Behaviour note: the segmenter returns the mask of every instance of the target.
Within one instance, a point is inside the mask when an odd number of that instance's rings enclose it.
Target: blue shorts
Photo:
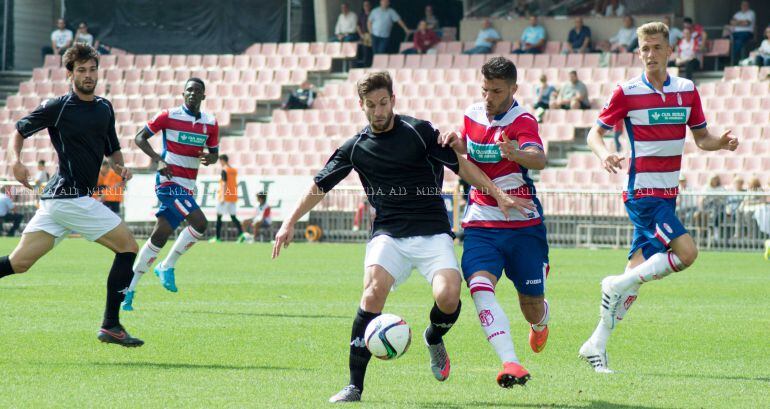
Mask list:
[[[189,191],[177,185],[169,185],[156,188],[156,195],[161,204],[155,217],[163,216],[169,223],[175,230],[188,215],[199,207],[194,198]]]
[[[471,228],[465,229],[465,234],[462,259],[462,268],[464,277],[466,281],[475,273],[479,271],[487,271],[500,279],[504,269],[506,275],[514,284],[519,293],[532,296],[540,296],[545,294],[545,282],[549,267],[548,260],[548,245],[546,237],[546,229],[544,224],[516,229]]]
[[[627,200],[625,206],[630,219],[634,226],[633,239],[628,257],[630,259],[637,250],[641,249],[646,260],[655,254],[667,251],[671,241],[688,232],[677,217],[675,210],[676,198],[667,199],[651,197],[643,198]]]

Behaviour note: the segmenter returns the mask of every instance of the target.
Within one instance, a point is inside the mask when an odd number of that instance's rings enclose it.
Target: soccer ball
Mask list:
[[[385,360],[395,359],[401,356],[408,350],[411,340],[411,330],[409,326],[401,317],[391,314],[382,314],[370,322],[365,331],[365,343],[372,355],[380,359]]]

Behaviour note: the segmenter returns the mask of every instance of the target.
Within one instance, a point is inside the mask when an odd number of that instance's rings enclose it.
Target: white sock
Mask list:
[[[510,325],[507,317],[497,301],[495,295],[494,288],[490,280],[484,277],[475,277],[469,282],[470,292],[478,313],[482,328],[486,335],[488,340],[495,350],[502,362],[519,362],[515,352],[510,331]]]
[[[644,262],[633,268],[628,270],[623,274],[614,278],[612,282],[614,288],[621,292],[625,292],[632,288],[635,284],[642,284],[649,281],[661,279],[667,276],[673,272],[679,272],[686,268],[679,258],[672,252],[658,253],[652,256]]]
[[[534,331],[539,332],[543,331],[546,328],[550,318],[550,312],[549,303],[544,298],[544,309],[545,311],[543,316],[540,321],[536,324],[531,324],[531,327]]]
[[[163,260],[162,265],[165,268],[173,268],[179,257],[183,254],[198,241],[203,238],[203,233],[198,232],[190,226],[187,226],[182,232],[176,240],[171,250],[165,259]]]
[[[134,275],[127,291],[134,291],[134,290],[142,276],[152,265],[156,259],[160,249],[153,245],[149,239],[148,239],[140,250],[136,258],[133,268]]]

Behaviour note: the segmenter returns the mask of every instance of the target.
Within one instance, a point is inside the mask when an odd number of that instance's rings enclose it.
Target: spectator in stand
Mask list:
[[[582,17],[579,16],[575,18],[575,27],[569,31],[565,53],[584,53],[591,52],[591,31],[589,27],[585,26]]]
[[[424,19],[427,24],[427,28],[437,33],[438,34],[440,30],[440,23],[434,13],[432,5],[429,4],[425,6],[424,14],[425,13]]]
[[[675,66],[684,71],[683,78],[692,79],[693,73],[700,69],[700,44],[696,35],[688,28],[683,29],[683,36],[679,41],[676,47],[674,55],[675,59],[669,62],[669,66],[673,67]]]
[[[434,31],[428,28],[428,24],[425,20],[421,20],[418,24],[418,27],[413,36],[413,43],[414,47],[404,50],[402,54],[421,54],[434,53],[437,51],[432,48],[441,41],[440,39]]]
[[[289,95],[286,102],[282,105],[281,109],[310,109],[317,95],[317,93],[314,88],[313,84],[306,80],[301,84],[299,88]]]
[[[755,12],[748,7],[750,7],[749,2],[745,0],[741,2],[740,10],[734,14],[730,22],[732,29],[732,39],[733,43],[732,52],[732,59],[733,63],[737,63],[741,59],[744,47],[753,39],[756,19]]]
[[[368,27],[368,20],[372,10],[371,3],[369,0],[364,0],[362,4],[362,9],[358,16],[358,26],[357,30],[360,40],[357,50],[357,60],[352,64],[356,67],[370,67],[372,64],[372,49],[371,36]]]
[[[704,229],[712,228],[712,237],[716,240],[720,239],[719,228],[725,216],[724,212],[725,206],[724,207],[725,199],[723,195],[709,195],[712,193],[720,193],[725,191],[724,187],[721,185],[721,181],[718,175],[714,174],[709,180],[709,183],[705,190],[706,194],[701,203],[701,212],[696,213],[699,226]]]
[[[636,29],[634,26],[634,19],[630,16],[625,16],[623,19],[623,25],[614,36],[610,38],[609,43],[605,42],[596,47],[603,51],[618,52],[632,52],[634,48],[632,44],[637,43],[638,45],[637,38]]]
[[[49,174],[45,168],[45,160],[39,160],[37,166],[38,171],[34,179],[33,184],[34,189],[36,193],[41,193],[43,188],[50,178]]]
[[[726,198],[725,207],[725,214],[729,217],[733,217],[744,198],[742,193],[746,192],[745,183],[744,179],[741,176],[735,175],[731,192],[735,192],[740,194],[735,195],[731,195]]]
[[[2,222],[12,222],[12,226],[7,233],[8,237],[14,236],[19,227],[23,217],[21,214],[13,212],[15,206],[8,193],[7,186],[0,190],[0,234],[1,236],[3,231]]]
[[[610,0],[607,4],[604,11],[604,15],[607,17],[621,17],[625,15],[625,6],[618,0]]]
[[[482,28],[479,32],[474,47],[464,52],[464,54],[490,54],[495,43],[501,40],[501,36],[492,26],[491,20],[489,18],[485,18],[482,23]]]
[[[520,45],[519,49],[513,51],[518,54],[530,53],[528,54],[539,54],[543,52],[546,41],[546,33],[544,27],[538,24],[538,17],[533,15],[529,17],[530,25],[523,30],[521,37]]]
[[[542,122],[542,118],[545,112],[549,107],[551,96],[554,92],[556,88],[549,84],[548,83],[547,75],[540,75],[540,82],[535,91],[536,97],[536,102],[534,105],[535,111],[535,115],[538,121],[538,122]]]
[[[698,209],[696,197],[688,194],[689,191],[686,177],[684,173],[680,171],[678,189],[680,194],[677,199],[677,213],[679,213],[680,217],[684,222],[685,225],[692,225],[694,218],[694,216]]]
[[[770,26],[766,27],[764,32],[765,38],[762,42],[760,46],[757,50],[757,54],[755,57],[755,64],[758,66],[770,66]]]
[[[550,109],[589,109],[590,105],[587,88],[585,84],[578,79],[577,71],[573,70],[569,74],[569,82],[563,85],[559,91],[551,97],[550,104]]]
[[[683,17],[683,28],[690,28],[693,33],[695,33],[699,40],[700,44],[705,44],[707,39],[707,34],[704,29],[702,25],[694,23],[692,18],[688,17]]]
[[[95,41],[93,35],[88,32],[88,28],[86,22],[81,22],[79,25],[77,30],[75,34],[74,43],[84,43],[95,48],[98,48],[98,41]]]
[[[746,196],[740,204],[735,214],[736,222],[736,229],[735,236],[736,238],[744,236],[744,231],[750,227],[754,212],[765,206],[766,206],[766,198],[762,196]],[[759,193],[763,192],[761,181],[756,177],[752,177],[749,182],[747,192],[752,193]]]
[[[387,53],[394,22],[399,24],[408,37],[411,32],[402,20],[397,12],[390,7],[390,0],[380,0],[380,6],[372,10],[368,19],[368,29],[371,34],[373,53],[378,54]]]
[[[665,16],[663,19],[663,23],[668,27],[669,31],[669,42],[672,49],[675,48],[679,41],[683,36],[683,32],[679,28],[672,26],[671,20],[669,16]]]
[[[72,31],[66,28],[66,24],[64,19],[57,19],[57,28],[51,34],[50,38],[51,42],[51,46],[46,46],[42,48],[43,59],[47,54],[63,55],[66,50],[72,45],[73,39],[73,35]]]
[[[341,12],[337,20],[333,37],[328,40],[331,42],[353,42],[359,40],[358,27],[358,17],[355,13],[351,11],[347,3],[340,4]]]

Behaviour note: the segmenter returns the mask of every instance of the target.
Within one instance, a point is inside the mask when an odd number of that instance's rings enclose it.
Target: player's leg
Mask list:
[[[123,310],[129,311],[133,311],[133,302],[136,295],[135,291],[136,287],[143,276],[150,268],[156,259],[159,252],[163,248],[174,229],[165,216],[159,215],[155,226],[149,238],[140,249],[136,259],[132,268],[133,272],[133,277],[125,296],[122,306]]]
[[[180,225],[182,220],[186,220],[188,224],[179,234],[171,249],[164,260],[155,267],[154,271],[160,280],[164,288],[171,292],[176,292],[178,291],[175,281],[175,265],[181,255],[183,254],[197,242],[203,239],[207,226],[207,221],[194,198],[187,193],[173,192],[177,194],[172,196],[171,206],[168,207],[167,213],[163,213],[169,222],[173,231]]]
[[[349,354],[349,368],[350,376],[348,385],[328,400],[333,403],[359,401],[363,391],[365,374],[371,355],[365,344],[365,331],[368,324],[381,313],[390,290],[396,283],[404,281],[408,276],[411,270],[411,266],[399,252],[396,246],[395,239],[384,235],[374,237],[367,245],[365,260],[364,289],[357,312],[352,325]]]
[[[223,214],[223,203],[218,201],[216,208],[216,214],[217,212],[216,219],[215,236],[208,241],[212,242],[217,242],[221,241],[222,218]]]
[[[520,365],[514,347],[510,331],[510,324],[507,316],[496,298],[495,289],[497,282],[501,276],[504,264],[504,255],[497,246],[495,233],[485,229],[471,229],[465,229],[465,236],[462,260],[462,269],[478,314],[481,327],[485,334],[487,340],[494,349],[503,365],[503,370],[497,376],[497,383],[503,387],[510,387],[516,384],[524,384],[529,377],[529,373]]]
[[[20,274],[29,270],[33,264],[53,248],[55,243],[55,236],[45,231],[24,232],[16,247],[9,256],[0,257],[0,278],[14,274]]]

